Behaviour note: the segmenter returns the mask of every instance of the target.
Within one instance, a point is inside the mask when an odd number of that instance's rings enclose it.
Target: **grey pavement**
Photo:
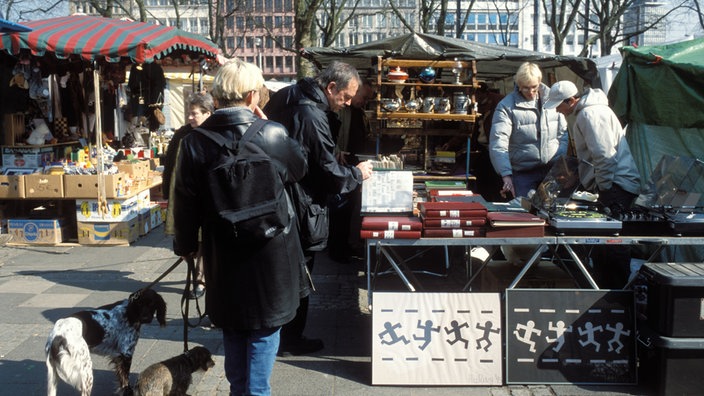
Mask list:
[[[126,298],[130,293],[148,284],[164,272],[176,259],[171,250],[171,239],[163,234],[163,225],[128,247],[95,247],[72,245],[51,247],[7,245],[0,247],[0,380],[0,395],[46,395],[46,369],[44,361],[44,344],[54,321],[77,310],[96,307]],[[361,264],[340,264],[331,260],[323,253],[315,268],[313,275],[317,290],[312,297],[306,336],[324,339],[325,349],[313,355],[277,359],[271,383],[274,395],[308,396],[317,395],[511,395],[515,396],[582,395],[643,395],[653,393],[641,386],[516,385],[484,387],[433,387],[371,386],[371,316],[367,308],[366,278]],[[135,382],[139,372],[153,363],[183,352],[183,325],[180,304],[187,266],[181,264],[154,287],[167,301],[167,326],[163,329],[154,324],[144,325],[132,365],[131,382]],[[202,344],[213,353],[216,366],[205,373],[196,373],[189,391],[191,395],[228,395],[228,385],[223,369],[224,356],[220,330],[209,326],[207,321],[189,330],[189,347]],[[115,387],[114,375],[105,358],[93,355],[95,381],[93,395],[110,395]],[[59,396],[76,394],[63,383],[59,388]],[[193,302],[190,308],[191,323],[196,323]]]

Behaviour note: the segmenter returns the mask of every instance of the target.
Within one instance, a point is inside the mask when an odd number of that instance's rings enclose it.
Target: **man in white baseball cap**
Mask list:
[[[565,80],[554,83],[550,89],[548,99],[544,106],[549,109],[555,108],[563,101],[570,98],[577,96],[579,92],[575,84],[570,81]]]
[[[576,155],[580,161],[579,170],[580,181],[583,187],[600,195],[598,199],[612,217],[619,218],[621,213],[628,210],[640,191],[640,174],[632,155],[626,138],[625,131],[616,115],[609,106],[606,94],[600,89],[589,88],[582,92],[571,81],[560,81],[552,85],[545,107],[552,108],[566,116],[575,113],[574,125],[570,132],[575,148]],[[622,288],[627,282],[630,269],[630,247],[608,247],[608,259],[601,262],[594,261],[598,285],[603,288]]]

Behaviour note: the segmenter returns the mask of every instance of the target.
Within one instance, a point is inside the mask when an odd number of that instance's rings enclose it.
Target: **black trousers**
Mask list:
[[[299,306],[297,309],[295,317],[288,323],[282,327],[280,335],[282,344],[289,342],[294,342],[303,337],[303,334],[307,320],[310,293],[304,297],[301,297],[299,301]],[[305,255],[307,259],[306,265],[310,274],[312,275],[315,259],[315,252],[307,251]],[[302,274],[300,275],[307,278],[309,274]]]

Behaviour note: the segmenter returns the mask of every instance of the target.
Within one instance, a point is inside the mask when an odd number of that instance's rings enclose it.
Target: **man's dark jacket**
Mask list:
[[[339,164],[334,154],[335,140],[340,124],[337,114],[330,110],[326,97],[313,78],[304,78],[296,84],[282,89],[273,94],[264,109],[264,113],[272,120],[279,122],[285,126],[290,136],[299,142],[306,152],[308,161],[308,172],[292,191],[293,200],[297,202],[298,216],[301,222],[305,221],[307,213],[301,212],[306,209],[313,212],[326,208],[328,199],[331,195],[347,193],[355,190],[362,182],[362,173],[358,168]],[[320,250],[325,247],[327,240],[312,246],[306,246],[305,235],[302,235],[304,249],[313,250]]]
[[[299,300],[299,290],[300,270],[304,260],[295,222],[294,208],[290,207],[291,224],[288,229],[267,242],[242,244],[235,240],[228,224],[218,220],[212,204],[213,199],[205,176],[209,170],[223,162],[225,150],[200,132],[194,131],[182,140],[175,170],[173,197],[174,224],[175,228],[174,251],[179,257],[198,251],[198,229],[202,227],[202,250],[207,288],[206,299],[206,311],[214,324],[219,327],[243,330],[248,330],[277,327],[289,322],[295,315]],[[289,138],[285,129],[278,123],[268,122],[251,141],[266,152],[276,163],[283,181],[288,184],[294,183],[304,175],[307,169],[304,153],[297,141]],[[218,110],[202,124],[201,128],[220,133],[231,139],[239,139],[256,117],[247,107],[236,107]]]

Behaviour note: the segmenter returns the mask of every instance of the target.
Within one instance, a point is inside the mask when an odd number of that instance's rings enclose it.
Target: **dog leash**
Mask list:
[[[200,304],[196,298],[196,309],[199,315],[199,321],[194,325],[191,324],[188,318],[189,308],[189,289],[194,288],[191,281],[191,275],[195,273],[195,261],[191,256],[185,259],[188,267],[186,281],[186,286],[182,295],[181,302],[183,325],[183,332],[184,352],[188,352],[188,327],[195,327],[199,325],[204,315],[201,313]],[[179,257],[168,269],[143,289],[150,289],[171,272],[184,261],[184,257]]]

